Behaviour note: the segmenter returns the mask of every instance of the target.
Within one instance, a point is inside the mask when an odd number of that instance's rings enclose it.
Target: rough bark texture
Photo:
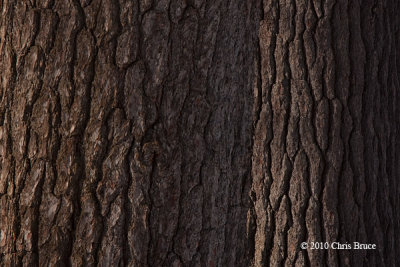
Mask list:
[[[399,3],[395,0],[325,0],[213,0],[1,0],[0,8],[0,266],[283,266],[396,266],[400,264],[400,176],[400,86],[398,76],[400,64]],[[377,244],[377,250],[302,250],[299,244],[304,241],[350,243],[354,241]]]
[[[257,107],[257,123],[254,135],[253,166],[252,173],[256,220],[255,249],[255,265],[316,266],[400,266],[400,167],[400,127],[400,90],[398,77],[400,64],[399,14],[400,10],[399,2],[394,0],[370,1],[337,0],[331,1],[282,0],[278,1],[264,1],[264,16],[260,25],[261,75],[262,84],[255,96]],[[299,244],[304,241],[313,242],[338,242],[351,244],[355,241],[376,244],[378,250],[301,250]]]
[[[244,266],[248,262],[246,218],[250,202],[248,196],[250,188],[252,129],[252,91],[258,43],[257,29],[261,12],[259,1],[205,1],[163,0],[159,1],[101,0],[12,1],[1,1],[1,144],[1,252],[0,265],[81,266],[181,266]]]

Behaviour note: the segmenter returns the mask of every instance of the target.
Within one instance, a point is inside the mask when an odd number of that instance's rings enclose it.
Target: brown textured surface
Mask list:
[[[121,265],[142,266],[246,265],[247,261],[246,219],[249,203],[252,125],[251,115],[254,66],[257,45],[258,1],[235,2],[217,1],[145,1],[111,0],[73,1],[5,1],[1,2],[1,138],[1,248],[0,265],[81,266],[117,266]]]
[[[357,1],[339,0],[291,1],[264,1],[264,16],[260,26],[261,72],[262,83],[256,97],[258,104],[257,115],[258,119],[254,135],[253,166],[252,173],[256,220],[255,249],[255,265],[316,266],[398,266],[400,247],[400,171],[399,129],[400,105],[398,75],[400,45],[398,13],[400,9],[398,1]],[[331,250],[300,250],[299,245],[302,241],[315,242],[338,242],[351,244],[355,241],[376,244],[377,251]]]
[[[400,240],[400,86],[398,76],[400,46],[399,21],[400,4],[395,0],[371,1],[333,0],[279,0],[249,1],[217,0],[2,0],[0,7],[0,266],[7,266],[317,266],[399,266]],[[302,241],[328,241],[377,243],[378,251],[300,250]]]

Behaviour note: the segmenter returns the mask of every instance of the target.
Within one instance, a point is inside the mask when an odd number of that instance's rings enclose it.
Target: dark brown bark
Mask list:
[[[109,0],[61,1],[2,1],[1,44],[1,187],[1,265],[80,266],[155,266],[244,265],[248,262],[246,230],[246,218],[250,203],[248,197],[250,187],[252,127],[251,115],[253,82],[257,43],[257,28],[260,12],[259,1],[236,2],[216,1],[115,1]]]
[[[398,14],[400,7],[396,0],[371,1],[327,0],[206,1],[202,0],[34,0],[28,1],[2,0],[0,7],[0,266],[192,266],[398,266],[400,249],[400,138],[399,85],[398,72],[400,47]],[[301,250],[300,243],[305,242],[375,243],[377,250]]]
[[[312,1],[264,1],[264,15],[260,28],[261,66],[262,85],[255,98],[259,102],[254,140],[252,180],[255,194],[256,236],[255,265],[338,266],[398,266],[400,262],[397,256],[400,248],[399,174],[399,93],[398,66],[399,38],[398,1]],[[312,242],[375,243],[378,250],[301,250],[299,244],[304,241]]]

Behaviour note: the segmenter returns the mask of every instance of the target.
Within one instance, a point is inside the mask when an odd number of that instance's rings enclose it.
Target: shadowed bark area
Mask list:
[[[399,266],[400,240],[400,107],[398,69],[400,65],[399,21],[400,5],[396,0],[366,1],[340,0],[252,0],[244,1],[222,0],[2,0],[0,7],[0,266],[358,266]],[[375,243],[378,250],[301,250],[300,243],[305,242]]]
[[[350,1],[346,0],[330,1],[318,1],[290,0],[286,1],[264,1],[264,15],[260,25],[261,83],[255,95],[256,105],[256,129],[254,135],[253,164],[252,170],[256,225],[255,244],[255,265],[318,266],[399,266],[400,235],[399,138],[399,58],[399,20],[397,15],[400,10],[398,1]],[[338,242],[350,244],[355,241],[376,244],[378,250],[301,250],[300,245],[302,241],[315,242]]]

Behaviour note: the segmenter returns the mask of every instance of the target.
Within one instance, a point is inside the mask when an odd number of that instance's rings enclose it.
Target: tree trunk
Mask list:
[[[398,75],[400,45],[399,32],[399,2],[394,0],[374,1],[341,0],[337,1],[264,1],[264,16],[260,26],[261,73],[262,83],[255,97],[257,104],[257,125],[254,134],[253,165],[252,172],[256,222],[257,227],[255,237],[255,265],[316,266],[400,266],[400,221],[400,142],[400,89]],[[377,250],[360,250],[310,249],[311,242],[338,242],[354,246],[353,242],[376,244]],[[309,250],[301,250],[300,243],[307,240]]]
[[[0,6],[0,266],[305,266],[393,266],[400,265],[400,180],[400,107],[398,70],[400,66],[399,21],[400,4],[395,0],[371,1],[335,0],[266,0],[262,1],[194,0],[2,0]],[[301,242],[338,242],[351,245],[355,242],[376,244],[376,250],[301,249]]]

